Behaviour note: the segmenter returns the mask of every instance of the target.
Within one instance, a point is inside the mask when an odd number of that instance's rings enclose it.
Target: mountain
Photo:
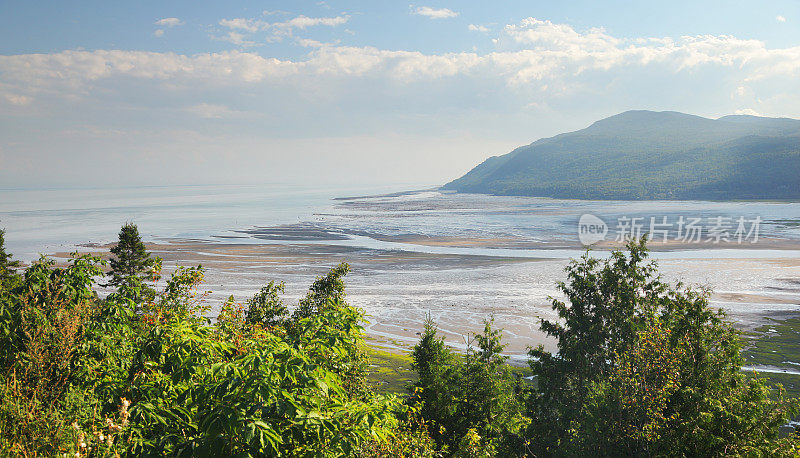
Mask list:
[[[588,199],[621,199],[742,200],[761,199],[800,200],[800,120],[736,115],[714,119],[674,112],[628,111],[596,122],[585,129],[538,140],[504,155],[491,157],[463,176],[445,185],[442,189],[473,193]]]

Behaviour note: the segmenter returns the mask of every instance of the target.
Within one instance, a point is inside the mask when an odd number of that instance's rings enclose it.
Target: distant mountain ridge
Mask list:
[[[473,193],[609,200],[614,199],[652,200],[661,199],[702,200],[800,200],[800,120],[793,119],[735,115],[712,119],[675,112],[629,111],[598,121],[584,129],[538,140],[504,155],[491,157],[463,176],[445,185],[442,189]]]

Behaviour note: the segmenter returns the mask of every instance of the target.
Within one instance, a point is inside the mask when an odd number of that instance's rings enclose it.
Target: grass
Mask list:
[[[795,370],[800,370],[800,318],[792,318],[781,321],[777,320],[758,329],[757,333],[744,353],[745,360],[748,365],[758,364],[778,367]]]
[[[799,371],[800,365],[789,363],[800,363],[800,318],[791,318],[784,320],[775,320],[752,333],[747,333],[748,344],[743,353],[746,365],[751,366],[765,365]],[[367,353],[370,359],[369,379],[377,388],[379,392],[396,394],[404,396],[408,394],[407,387],[416,381],[417,374],[411,368],[410,345],[392,339],[384,340],[368,337]],[[772,385],[781,384],[786,391],[785,395],[791,397],[800,397],[800,375],[787,373],[759,373],[758,376],[767,378]],[[522,378],[532,375],[529,366],[511,366],[512,372]],[[391,345],[389,350],[381,345]]]
[[[746,365],[750,366],[765,365],[795,371],[800,370],[800,332],[800,318],[791,318],[784,320],[771,320],[772,322],[761,327],[751,334],[748,345],[743,353]],[[771,384],[781,384],[785,388],[787,397],[800,397],[800,375],[785,373],[762,373],[758,375],[768,379]]]
[[[367,351],[370,361],[368,380],[374,384],[379,392],[389,394],[408,395],[407,387],[413,383],[417,378],[416,372],[411,369],[412,357],[406,352],[399,349],[389,351],[385,349],[367,345]]]
[[[393,394],[404,396],[408,394],[407,388],[417,380],[417,374],[411,367],[412,359],[406,345],[389,349],[377,347],[377,342],[385,342],[367,338],[370,343],[367,347],[367,352],[370,362],[368,380],[377,387],[377,391],[386,394]],[[513,374],[522,378],[530,376],[532,372],[528,366],[520,366],[510,365]]]

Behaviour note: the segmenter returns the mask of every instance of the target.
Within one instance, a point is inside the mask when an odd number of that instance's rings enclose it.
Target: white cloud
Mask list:
[[[534,18],[526,18],[518,24],[507,25],[504,30],[505,35],[516,43],[526,45],[533,45],[535,49],[550,49],[574,52],[579,49],[588,52],[617,48],[621,42],[621,40],[606,34],[603,28],[593,28],[583,33],[576,31],[568,24],[555,24],[548,20],[541,20]]]
[[[283,23],[272,24],[272,27],[283,27],[305,29],[309,27],[321,25],[329,26],[333,27],[348,22],[349,16],[326,17],[320,18],[314,18],[301,15]]]
[[[783,23],[787,22],[787,19],[783,16],[779,15],[775,17],[776,21]]]
[[[722,114],[745,106],[765,112],[799,116],[797,91],[800,74],[800,47],[771,48],[761,41],[709,35],[672,38],[618,38],[599,28],[580,31],[566,25],[531,18],[505,27],[499,34],[495,52],[463,52],[435,54],[348,46],[298,38],[296,42],[307,50],[305,57],[288,59],[265,57],[253,52],[234,51],[188,55],[173,53],[115,50],[75,50],[49,54],[0,55],[0,113],[20,114],[57,103],[72,104],[99,100],[111,107],[116,93],[127,104],[131,98],[122,96],[132,80],[134,89],[151,95],[135,102],[159,107],[172,94],[184,94],[173,103],[179,110],[191,105],[193,114],[210,118],[227,114],[218,106],[209,106],[200,98],[207,94],[241,100],[240,94],[261,94],[270,105],[295,114],[325,103],[353,105],[360,111],[364,106],[400,104],[398,110],[386,109],[378,113],[398,113],[412,106],[435,110],[459,100],[459,112],[485,111],[497,108],[512,114],[515,109],[540,110],[571,99],[602,100],[628,106],[658,106],[653,100],[664,100],[664,109],[691,110],[680,105],[676,97],[691,105],[712,99]],[[243,29],[231,29],[225,39],[242,46],[255,45]],[[250,113],[259,111],[257,107],[243,107],[231,101],[230,109]],[[669,98],[636,96],[662,91],[671,94]],[[30,105],[24,111],[14,105]]]
[[[226,35],[219,37],[212,37],[222,41],[226,41],[238,46],[246,47],[255,46],[257,43],[251,40],[245,40],[245,34],[241,33],[231,30]]]
[[[244,40],[244,32],[252,34],[259,32],[267,32],[267,41],[280,41],[285,38],[293,36],[294,30],[305,30],[311,27],[322,26],[326,26],[333,27],[347,23],[350,17],[348,15],[344,15],[333,17],[309,17],[301,15],[282,22],[269,22],[258,19],[239,18],[229,19],[223,19],[218,22],[220,26],[236,31],[237,35],[232,40],[229,32],[228,38],[222,38],[235,44],[246,43],[252,43],[252,41]]]
[[[232,176],[252,172],[254,160],[295,157],[299,177],[308,163],[319,163],[326,138],[376,137],[376,142],[343,141],[341,152],[370,160],[369,167],[395,173],[389,154],[373,159],[375,151],[419,150],[420,160],[438,161],[430,182],[454,177],[490,153],[498,154],[539,137],[584,127],[594,120],[629,108],[670,109],[717,117],[735,111],[800,116],[800,47],[769,47],[763,41],[713,35],[621,38],[599,28],[578,30],[570,25],[530,18],[492,33],[497,45],[493,52],[425,53],[323,43],[303,37],[292,37],[306,49],[301,57],[275,58],[242,51],[191,54],[121,50],[71,50],[47,54],[0,55],[0,116],[13,117],[13,122],[0,123],[0,143],[6,162],[0,173],[0,181],[58,178],[64,168],[51,165],[46,174],[38,164],[76,163],[103,176],[110,150],[119,155],[119,164],[136,163],[145,156],[153,158],[137,177],[148,177],[153,164],[159,163],[160,178],[194,180],[196,174],[227,170]],[[284,22],[232,21],[221,27],[226,39],[244,46],[273,37],[275,23],[296,32],[302,27],[329,26],[343,21],[318,21],[283,15]],[[335,156],[310,178],[344,173],[357,176],[350,168],[336,168],[344,156]],[[183,168],[197,149],[212,164],[188,171]],[[9,172],[32,157],[28,175]],[[240,154],[239,168],[217,156]],[[235,118],[236,122],[202,122],[202,132],[194,132],[200,119],[219,120]],[[73,128],[69,136],[40,136],[43,130],[56,133]],[[87,133],[80,125],[97,125],[99,130]],[[411,136],[419,136],[414,142],[402,143]],[[359,173],[372,176],[365,165]],[[442,138],[462,140],[437,143]]]
[[[164,34],[165,33],[163,29],[158,29],[153,32],[153,36],[158,37],[162,37]]]
[[[483,25],[479,25],[469,24],[468,26],[468,30],[473,31],[481,32],[484,33],[488,33],[489,29]]]
[[[230,29],[247,31],[248,32],[257,32],[268,23],[252,19],[238,18],[233,19],[223,19],[219,21],[219,25]]]
[[[736,116],[737,115],[741,115],[760,116],[764,116],[751,108],[746,108],[744,109],[739,109],[735,111]]]
[[[8,93],[10,94],[4,94],[4,97],[7,102],[13,105],[22,106],[29,104],[32,100],[31,98],[23,95],[18,95]]]
[[[505,61],[527,60],[538,65],[530,65],[518,72],[515,78],[521,82],[542,78],[557,68],[565,69],[567,74],[596,70],[609,71],[615,68],[660,65],[674,72],[684,71],[706,65],[724,67],[744,73],[747,80],[756,80],[778,75],[788,76],[797,74],[800,70],[800,47],[769,49],[763,41],[747,40],[725,35],[716,36],[712,35],[685,36],[678,38],[642,38],[630,40],[617,38],[608,34],[601,28],[592,28],[585,32],[577,31],[567,24],[556,24],[549,21],[529,18],[516,25],[507,25],[497,44],[502,47],[517,49],[516,53],[503,53],[501,58]]]
[[[186,108],[185,111],[207,119],[217,119],[231,116],[236,113],[236,112],[223,105],[205,103],[201,103]]]
[[[419,7],[414,10],[413,14],[424,16],[428,17],[432,19],[440,19],[456,17],[459,13],[446,8],[439,9],[423,6],[424,7]]]
[[[319,48],[328,45],[325,43],[321,42],[317,40],[309,39],[298,39],[297,42],[300,46],[304,47],[313,48]]]
[[[156,21],[155,20],[155,25],[167,27],[172,27],[180,25],[184,24],[183,23],[180,19],[173,17],[169,17],[167,18],[163,18]]]
[[[510,86],[528,85],[534,82],[564,84],[588,72],[603,73],[649,67],[670,73],[684,72],[701,67],[719,67],[740,78],[745,83],[778,76],[793,77],[800,76],[800,47],[768,48],[764,42],[712,35],[634,40],[615,38],[599,28],[580,33],[568,25],[530,18],[518,24],[506,26],[497,43],[500,50],[482,55],[474,52],[426,54],[420,52],[383,50],[370,47],[350,47],[322,44],[312,40],[299,40],[300,44],[313,48],[305,59],[285,60],[263,57],[255,53],[230,52],[187,55],[138,51],[64,51],[59,53],[0,56],[0,70],[5,76],[0,88],[27,95],[56,88],[86,89],[92,82],[116,76],[156,79],[202,79],[224,84],[235,82],[256,82],[289,75],[354,77],[367,76],[408,83],[460,75],[475,79],[498,79]],[[325,21],[302,17],[285,22],[295,28],[324,24],[344,23],[343,19]],[[224,39],[239,45],[252,45],[243,34],[232,30]],[[231,20],[230,29],[247,30],[251,23]]]

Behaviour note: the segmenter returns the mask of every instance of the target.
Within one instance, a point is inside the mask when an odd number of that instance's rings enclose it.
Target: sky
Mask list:
[[[584,128],[599,119],[630,109],[672,110],[714,118],[733,113],[800,118],[800,0],[764,1],[672,1],[668,2],[590,1],[551,2],[506,0],[408,3],[396,1],[139,1],[1,1],[0,6],[0,188],[81,187],[237,183],[428,186],[442,184],[461,175],[483,160],[544,137]]]

